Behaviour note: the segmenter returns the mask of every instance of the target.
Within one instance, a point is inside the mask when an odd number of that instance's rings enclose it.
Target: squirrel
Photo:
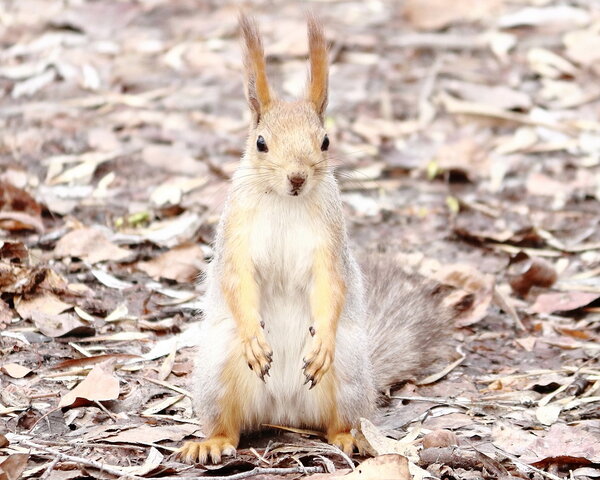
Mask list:
[[[328,96],[328,49],[322,26],[311,14],[308,18],[309,76],[305,98],[290,102],[278,99],[269,85],[262,42],[256,21],[240,13],[239,23],[244,47],[245,92],[251,114],[249,133],[241,164],[233,176],[229,195],[217,228],[213,259],[207,268],[204,313],[192,389],[195,411],[208,436],[204,441],[186,441],[177,453],[187,463],[220,463],[222,456],[235,455],[241,433],[260,429],[262,423],[317,429],[325,433],[327,441],[351,456],[357,444],[351,432],[362,417],[370,417],[376,409],[381,392],[421,371],[437,359],[452,322],[452,311],[444,305],[443,288],[405,271],[388,258],[371,257],[360,267],[349,248],[340,192],[327,156],[330,141],[323,125]]]

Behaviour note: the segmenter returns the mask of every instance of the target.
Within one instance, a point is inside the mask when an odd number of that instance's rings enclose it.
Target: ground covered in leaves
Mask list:
[[[331,94],[327,126],[355,249],[385,251],[416,271],[471,293],[474,302],[459,320],[448,348],[456,361],[395,389],[382,417],[361,423],[360,443],[375,459],[362,463],[360,478],[409,478],[406,461],[414,478],[596,478],[600,476],[600,346],[600,4],[594,0],[413,0],[401,2],[328,0],[310,5],[324,22],[331,45]],[[7,0],[0,9],[0,479],[35,478],[50,480],[120,476],[198,477],[206,469],[182,465],[172,453],[183,439],[203,433],[193,417],[188,391],[202,287],[193,283],[212,255],[211,241],[230,177],[241,153],[248,116],[243,98],[235,2],[144,0],[101,1]],[[261,467],[264,479],[295,471],[289,478],[318,471],[321,479],[345,474],[349,460],[308,432],[270,431],[243,441],[237,458],[209,470],[224,476]],[[262,25],[273,84],[285,95],[298,95],[306,80],[305,3],[259,1],[246,5]]]

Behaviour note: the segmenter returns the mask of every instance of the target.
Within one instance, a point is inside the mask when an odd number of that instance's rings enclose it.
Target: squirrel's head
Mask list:
[[[271,191],[287,196],[302,196],[311,190],[328,172],[327,153],[329,142],[323,123],[328,93],[328,73],[327,46],[322,27],[314,17],[308,17],[308,34],[310,69],[307,91],[303,99],[291,102],[279,100],[270,88],[266,74],[264,51],[260,35],[255,21],[241,14],[239,20],[243,42],[246,97],[252,114],[252,121],[245,156],[251,170],[248,175]]]

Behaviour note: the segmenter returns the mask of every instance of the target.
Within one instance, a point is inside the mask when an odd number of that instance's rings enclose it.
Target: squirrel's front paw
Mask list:
[[[269,376],[269,372],[271,365],[273,352],[268,344],[264,335],[260,329],[246,336],[242,339],[242,343],[245,357],[247,361],[249,368],[257,374],[261,380],[264,380],[265,375]]]
[[[304,364],[303,369],[306,380],[304,384],[311,382],[310,390],[322,379],[324,374],[328,371],[332,364],[334,356],[335,347],[333,342],[322,339],[318,335],[313,338],[311,351],[304,357]]]

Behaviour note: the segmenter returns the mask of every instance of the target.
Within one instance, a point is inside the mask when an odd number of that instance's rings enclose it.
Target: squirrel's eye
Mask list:
[[[257,150],[260,152],[268,152],[268,148],[263,136],[258,136],[256,144],[257,146]]]
[[[322,143],[321,147],[321,151],[327,151],[330,143],[327,135],[325,135],[325,136]]]

